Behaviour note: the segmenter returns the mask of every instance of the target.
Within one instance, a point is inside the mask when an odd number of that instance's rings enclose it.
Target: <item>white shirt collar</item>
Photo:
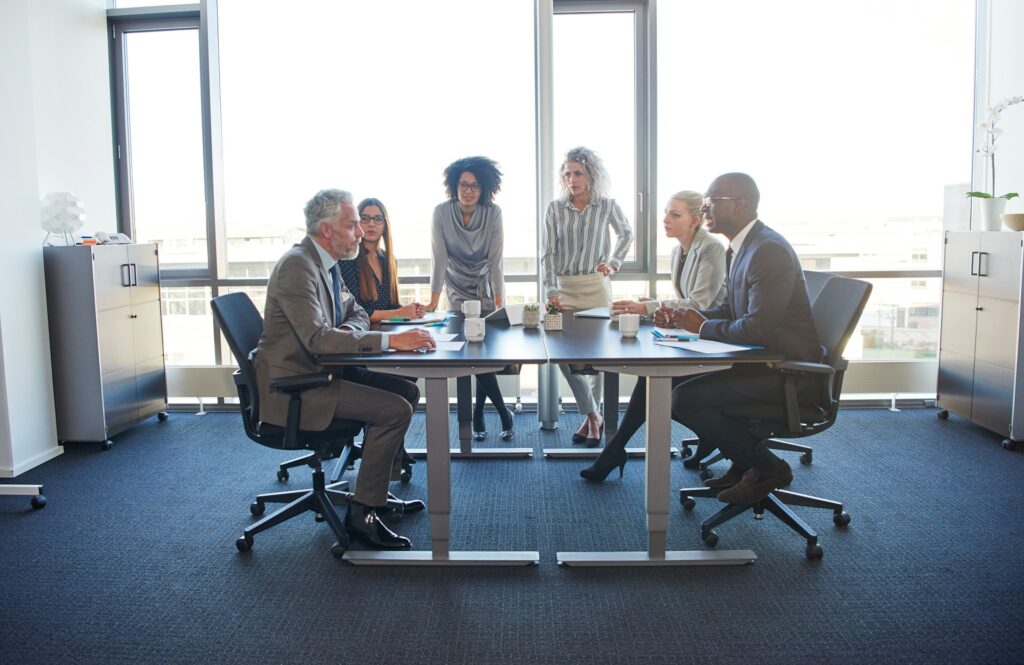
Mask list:
[[[329,273],[330,269],[337,263],[331,256],[314,238],[310,237],[312,243],[316,249],[323,267],[325,271]]]
[[[730,247],[733,252],[733,256],[737,256],[744,241],[752,227],[758,220],[756,217],[752,220],[730,241]]]

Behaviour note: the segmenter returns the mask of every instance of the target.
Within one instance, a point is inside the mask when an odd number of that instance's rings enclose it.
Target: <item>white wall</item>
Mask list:
[[[12,477],[59,454],[55,428],[41,248],[44,235],[39,224],[39,199],[49,191],[71,191],[87,204],[86,231],[115,227],[114,167],[111,152],[111,116],[105,16],[106,0],[5,0],[0,3],[0,158],[0,284],[4,284],[0,307],[0,477]]]
[[[990,0],[991,25],[991,38],[989,42],[989,67],[987,79],[979,82],[979,90],[983,96],[984,106],[988,106],[1009,97],[1024,95],[1024,40],[1021,36],[1021,29],[1024,25],[1024,3],[1019,0]],[[998,149],[996,155],[996,193],[1017,192],[1024,195],[1024,104],[1019,104],[1002,111],[999,125],[1004,131],[997,141]],[[1006,212],[1024,212],[1024,199],[1013,199],[1007,205]],[[985,182],[978,179],[985,174],[976,174],[975,184]]]

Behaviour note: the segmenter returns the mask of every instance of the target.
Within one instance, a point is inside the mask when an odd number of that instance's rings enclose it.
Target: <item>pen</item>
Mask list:
[[[394,317],[386,319],[387,322],[407,322],[411,320],[407,317]]]

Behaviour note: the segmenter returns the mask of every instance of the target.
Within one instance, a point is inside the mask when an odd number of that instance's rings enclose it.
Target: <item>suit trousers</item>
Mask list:
[[[404,447],[404,438],[420,395],[416,384],[400,377],[371,371],[362,366],[346,366],[342,369],[340,397],[333,416],[366,422],[361,459],[354,495],[356,501],[365,505],[378,507],[386,505],[389,481],[400,479]]]
[[[779,374],[757,366],[739,366],[727,370],[701,375],[685,380],[673,389],[672,402],[672,417],[695,433],[702,443],[718,448],[725,457],[732,460],[741,471],[753,467],[764,473],[774,472],[782,460],[760,444],[760,440],[750,432],[745,421],[726,417],[721,412],[721,407],[756,402],[784,405],[783,379]],[[803,399],[814,387],[809,385],[798,386],[798,393]]]

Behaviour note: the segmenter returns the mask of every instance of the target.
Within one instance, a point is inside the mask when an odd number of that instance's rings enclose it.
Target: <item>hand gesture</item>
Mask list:
[[[607,277],[611,277],[616,271],[610,264],[603,262],[597,265],[596,270],[602,274]]]
[[[398,351],[413,351],[423,349],[432,349],[437,346],[429,331],[418,329],[413,329],[401,333],[391,334],[389,338],[389,347]]]
[[[424,306],[418,302],[414,302],[399,308],[397,316],[401,317],[414,318],[421,318],[424,314],[426,310]]]
[[[689,331],[697,334],[706,319],[699,311],[689,308],[685,308],[674,309],[666,307],[660,307],[655,314],[655,322],[656,326],[677,328]]]
[[[618,316],[624,313],[634,313],[642,316],[647,314],[646,306],[638,302],[630,300],[619,300],[613,302],[611,306],[611,316]]]

